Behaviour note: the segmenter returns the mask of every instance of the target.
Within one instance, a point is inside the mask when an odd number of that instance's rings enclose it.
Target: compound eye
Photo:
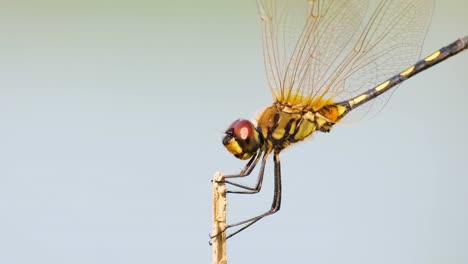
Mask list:
[[[245,160],[251,157],[257,153],[262,144],[261,135],[257,131],[253,124],[249,120],[239,119],[231,124],[226,131],[222,142],[225,147],[230,153],[234,154],[237,158]]]
[[[233,129],[234,136],[238,139],[243,140],[248,140],[248,139],[253,137],[255,129],[252,123],[248,120],[242,119],[235,121],[231,126]]]

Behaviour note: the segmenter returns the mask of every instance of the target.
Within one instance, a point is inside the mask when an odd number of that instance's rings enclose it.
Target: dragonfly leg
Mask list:
[[[250,174],[256,166],[261,156],[261,151],[259,151],[256,155],[252,157],[249,161],[239,173],[240,174],[227,175],[223,175],[224,180],[225,179],[230,178],[236,178],[245,177],[249,175],[251,175]]]
[[[234,182],[229,181],[225,181],[225,183],[244,189],[243,191],[229,191],[228,189],[227,193],[246,194],[251,194],[258,193],[261,189],[263,181],[266,162],[268,155],[269,152],[265,152],[263,156],[263,157],[257,180],[255,185],[256,186],[252,187]]]
[[[282,187],[281,180],[281,170],[280,166],[279,153],[275,151],[274,156],[274,195],[272,204],[270,210],[257,216],[231,225],[227,225],[225,230],[236,226],[245,225],[241,228],[233,233],[228,235],[226,238],[229,238],[235,235],[249,227],[264,217],[275,213],[280,210],[281,202]]]
[[[249,187],[226,180],[225,179],[233,178],[237,178],[249,176],[250,174],[256,166],[261,156],[261,152],[260,151],[252,157],[240,172],[239,174],[227,175],[223,175],[223,182],[232,185],[236,186],[241,188],[248,189]]]

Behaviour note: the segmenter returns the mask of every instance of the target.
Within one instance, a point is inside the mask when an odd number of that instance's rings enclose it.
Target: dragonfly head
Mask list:
[[[226,149],[236,157],[243,160],[247,159],[253,156],[258,150],[262,144],[262,140],[261,136],[253,124],[248,120],[242,119],[238,119],[231,124],[226,131],[222,142]]]

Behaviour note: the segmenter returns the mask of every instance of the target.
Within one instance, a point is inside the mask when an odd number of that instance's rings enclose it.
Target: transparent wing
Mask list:
[[[265,66],[269,86],[273,95],[277,101],[293,104],[309,105],[313,108],[320,108],[325,102],[345,100],[373,87],[417,61],[432,13],[432,0],[384,0],[369,7],[366,0],[258,0],[257,3],[262,26]],[[381,106],[387,101],[380,98],[373,103]],[[368,103],[367,108],[371,107],[372,103]]]

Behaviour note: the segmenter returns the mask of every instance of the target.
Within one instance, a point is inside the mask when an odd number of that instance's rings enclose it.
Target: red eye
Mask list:
[[[254,127],[252,123],[248,120],[240,119],[236,121],[230,126],[234,129],[234,135],[239,139],[245,140],[252,137],[254,133]]]
[[[231,124],[226,131],[222,142],[229,152],[233,154],[238,158],[244,160],[249,158],[256,154],[262,146],[263,143],[261,135],[257,131],[254,125],[248,120],[238,119]]]

